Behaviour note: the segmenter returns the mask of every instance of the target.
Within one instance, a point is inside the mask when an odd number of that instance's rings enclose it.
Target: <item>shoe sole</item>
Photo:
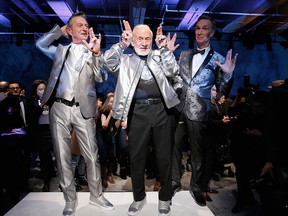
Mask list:
[[[143,205],[138,211],[134,212],[129,212],[128,210],[128,215],[130,216],[134,216],[140,213],[143,208],[147,203],[147,200],[145,200]]]
[[[112,207],[104,207],[94,202],[90,201],[89,200],[89,204],[90,204],[99,208],[103,210],[107,210],[110,211],[114,210],[114,206]]]
[[[73,214],[67,215],[62,215],[65,216],[75,216],[75,211]]]
[[[63,216],[75,216],[75,212],[73,214],[65,215],[67,214],[64,215],[63,213]]]
[[[171,211],[167,214],[160,214],[159,212],[158,216],[170,216],[171,215]]]

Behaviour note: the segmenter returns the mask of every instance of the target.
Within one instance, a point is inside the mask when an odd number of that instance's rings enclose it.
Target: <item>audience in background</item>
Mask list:
[[[113,171],[115,165],[117,165],[116,158],[116,150],[115,137],[114,137],[117,131],[114,118],[112,116],[112,106],[114,97],[114,93],[108,93],[105,101],[101,108],[99,109],[100,115],[100,119],[97,121],[101,120],[101,127],[103,128],[102,132],[103,140],[103,146],[100,146],[101,150],[100,151],[100,162],[101,166],[102,184],[106,185],[105,181],[107,181],[112,184],[116,183],[115,182],[112,175]]]
[[[192,157],[187,159],[192,161],[191,194],[198,205],[205,206],[207,201],[212,201],[209,193],[218,193],[209,187],[209,181],[213,175],[217,162],[217,148],[221,145],[226,145],[227,139],[227,125],[229,129],[229,138],[231,138],[231,153],[236,169],[237,191],[237,202],[232,209],[233,213],[241,212],[254,203],[253,188],[259,193],[261,204],[261,216],[266,216],[274,214],[280,215],[287,212],[288,198],[287,200],[288,189],[287,178],[288,172],[286,128],[281,126],[288,121],[287,114],[287,80],[277,80],[272,83],[270,92],[252,91],[245,88],[238,88],[236,98],[228,108],[229,118],[221,105],[225,99],[226,90],[225,83],[231,76],[223,78],[222,83],[212,87],[220,92],[211,101],[211,108],[207,116],[199,111],[193,112],[194,116],[200,116],[198,120],[191,117],[193,98],[197,98],[198,103],[200,97],[191,90],[198,85],[188,86],[190,80],[197,80],[197,73],[202,72],[196,68],[197,61],[201,70],[200,62],[205,62],[206,56],[213,55],[213,50],[209,43],[210,38],[214,33],[214,21],[203,15],[196,24],[196,42],[200,52],[204,50],[204,55],[194,51],[181,53],[180,62],[182,76],[187,85],[182,89],[188,92],[184,108],[181,113],[176,132],[194,129],[198,130],[197,136],[203,141],[195,147],[194,133],[187,133],[190,137],[181,136],[190,145]],[[41,172],[44,182],[43,191],[50,191],[50,179],[55,176],[55,170],[52,158],[53,151],[48,117],[50,108],[46,105],[39,107],[46,84],[45,80],[35,80],[32,87],[31,100],[26,107],[25,89],[21,83],[0,81],[0,129],[1,135],[0,139],[2,151],[18,159],[7,165],[8,156],[4,155],[1,159],[1,168],[8,176],[0,181],[1,192],[5,189],[9,195],[8,207],[12,206],[21,199],[21,193],[28,191],[29,165],[29,151],[26,146],[31,146],[30,142],[36,143],[39,152]],[[128,132],[132,133],[132,144],[136,143],[139,133],[127,123],[126,114],[134,117],[136,106],[146,105],[146,99],[141,98],[134,98],[130,110],[115,122],[113,118],[112,104],[114,95],[110,93],[102,108],[102,101],[98,98],[97,106],[100,114],[94,118],[97,124],[96,132],[100,158],[102,181],[102,185],[105,189],[109,186],[107,182],[114,183],[112,175],[116,162],[116,149],[120,165],[120,177],[126,180],[130,172],[130,164],[128,152],[128,145],[130,145],[130,155],[134,156],[131,145],[128,141]],[[134,201],[129,208],[128,215],[138,214],[146,202],[145,193],[139,193],[139,183],[134,183],[137,179],[137,160],[133,156],[132,161],[132,184],[134,184]],[[170,196],[161,191],[161,177],[157,175],[155,187],[158,183],[159,197],[159,214],[170,215],[169,201]],[[177,159],[175,166],[179,178],[173,174],[172,197],[180,188],[182,155],[176,155]],[[129,38],[131,33],[128,25],[124,21],[125,29],[123,41],[118,44],[114,51],[121,52],[130,44]],[[184,68],[189,58],[199,58],[190,70],[194,75],[185,81],[186,74]],[[143,81],[151,76],[143,73],[135,94],[139,97],[146,90]],[[203,47],[197,38],[200,30],[209,31],[205,36],[207,40]],[[72,166],[77,167],[82,156],[77,149],[77,153],[72,149],[72,154],[77,155],[72,161]],[[105,198],[100,205],[107,209],[114,208]],[[136,45],[135,52],[139,61],[147,63],[145,56],[138,55]],[[176,147],[179,153],[181,140],[177,140],[179,134],[175,133]],[[137,45],[141,39],[150,41],[150,38],[137,39],[131,43]],[[214,61],[214,70],[221,68],[221,64]],[[232,51],[229,51],[225,59],[231,61]],[[154,158],[152,162],[152,167],[156,168],[157,158]],[[236,60],[236,55],[232,60],[231,72]],[[224,57],[219,55],[219,62],[224,63]],[[14,169],[20,170],[16,175],[10,171]],[[166,51],[166,47],[160,47],[160,53]],[[27,140],[27,131],[31,137],[35,140]],[[71,138],[76,140],[76,135],[73,130]],[[203,150],[204,154],[197,152],[199,146]],[[75,203],[72,203],[70,210],[75,210]],[[207,92],[212,83],[211,81],[206,87]],[[162,36],[162,32],[157,30],[157,35]],[[165,184],[162,177],[163,187],[169,188]],[[212,80],[219,82],[219,76]],[[156,139],[164,139],[163,134]],[[148,155],[155,156],[153,150]],[[135,120],[128,119],[129,124]],[[209,23],[202,26],[203,21]],[[206,126],[205,132],[201,131]],[[80,176],[85,175],[80,171]],[[154,133],[148,135],[154,137]],[[114,114],[119,117],[119,113]]]
[[[217,156],[217,149],[222,145],[227,145],[228,140],[227,133],[227,125],[230,121],[229,117],[225,114],[222,105],[225,100],[225,95],[221,93],[217,93],[216,87],[214,84],[211,89],[211,109],[208,114],[207,126],[205,134],[206,138],[206,143],[204,149],[204,158],[203,175],[201,185],[201,187],[207,189],[203,193],[204,197],[206,201],[212,201],[211,196],[210,198],[209,193],[217,193],[219,192],[209,187],[209,183],[215,172],[218,164],[219,164],[219,160]]]
[[[56,176],[56,173],[53,159],[54,153],[49,121],[49,107],[46,105],[40,108],[40,102],[44,92],[47,84],[45,80],[35,80],[32,86],[31,97],[29,103],[28,109],[29,117],[29,129],[30,135],[29,135],[32,147],[36,152],[39,152],[41,175],[44,181],[43,192],[47,192],[50,191],[50,182],[52,178]]]
[[[119,120],[118,119],[115,123],[115,125],[117,129],[117,133],[115,137],[116,144],[117,156],[120,167],[120,175],[121,179],[127,179],[127,176],[130,176],[130,162],[128,148],[128,136],[126,128],[127,128],[126,122],[122,122]]]
[[[82,190],[82,186],[87,186],[88,184],[86,174],[86,164],[84,159],[81,153],[80,147],[78,142],[75,130],[73,129],[71,137],[71,145],[72,163],[71,161],[74,174],[74,178],[76,191],[80,191]]]
[[[6,81],[0,81],[0,102],[1,104],[2,100],[4,100],[5,97],[6,99],[8,92],[8,87],[9,83]]]
[[[288,162],[287,127],[285,127],[288,121],[288,77],[284,80],[278,80],[272,83],[272,88],[268,93],[266,112],[265,120],[266,126],[265,143],[267,148],[265,152],[266,159],[264,165],[258,174],[259,178],[258,188],[262,189],[260,193],[262,204],[262,216],[277,215],[288,215]],[[272,177],[272,189],[268,187],[268,194],[266,186],[263,194],[263,186],[270,185]]]
[[[14,206],[21,198],[23,192],[29,192],[28,181],[30,174],[30,157],[28,149],[27,128],[27,115],[26,98],[20,95],[21,93],[21,84],[15,81],[11,81],[8,86],[8,94],[0,104],[0,131],[1,143],[0,147],[1,155],[0,160],[2,177],[0,178],[1,194],[1,209],[8,209]],[[3,193],[3,189],[5,189],[6,193]],[[5,200],[3,200],[3,196],[6,196]]]

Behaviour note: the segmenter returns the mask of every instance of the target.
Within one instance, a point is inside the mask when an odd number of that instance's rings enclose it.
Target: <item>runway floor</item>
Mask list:
[[[208,216],[212,215],[219,216],[257,216],[259,211],[259,204],[256,197],[255,205],[248,209],[236,214],[231,213],[231,210],[236,203],[237,189],[235,177],[224,177],[217,181],[211,180],[210,187],[219,191],[219,194],[210,194],[213,202],[207,202],[207,207],[199,207],[189,193],[189,184],[191,176],[191,171],[184,171],[181,181],[182,186],[182,190],[173,197],[171,209],[171,215],[178,216]],[[17,204],[3,215],[8,216],[61,216],[65,204],[62,192],[59,191],[59,182],[57,176],[53,178],[50,187],[50,192],[42,192],[43,182],[40,173],[39,161],[37,159],[31,168],[31,177],[29,180],[29,187],[31,191]],[[89,188],[86,186],[82,186],[82,190],[78,191],[78,204],[76,216],[93,215],[105,216],[106,215],[114,215],[121,216],[127,215],[127,211],[130,205],[133,200],[131,182],[130,176],[125,180],[118,176],[114,176],[115,184],[109,184],[108,188],[104,190],[104,194],[115,206],[115,211],[105,211],[101,210],[96,207],[89,205]],[[147,204],[138,216],[158,215],[158,192],[153,191],[155,179],[150,179],[145,181],[145,187],[147,195]],[[226,165],[230,166],[231,164]]]
[[[61,215],[65,204],[62,192],[52,192],[48,193],[40,192],[31,192],[4,216],[52,216]],[[78,204],[75,216],[89,216],[93,215],[110,216],[126,216],[129,206],[133,200],[132,192],[105,192],[104,194],[107,199],[114,204],[115,208],[113,211],[106,211],[99,209],[99,208],[89,204],[89,192],[78,192]],[[175,195],[172,201],[171,211],[171,215],[183,216],[187,215],[200,216],[212,216],[214,215],[208,207],[201,207],[196,204],[188,191],[181,191]],[[158,192],[147,192],[147,204],[143,208],[139,215],[140,216],[148,216],[158,215]]]

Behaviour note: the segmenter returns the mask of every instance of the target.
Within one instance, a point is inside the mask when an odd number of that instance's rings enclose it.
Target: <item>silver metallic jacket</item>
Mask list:
[[[176,93],[168,79],[171,79],[179,74],[179,67],[173,53],[166,48],[159,50],[152,50],[148,55],[146,63],[135,53],[129,54],[124,54],[123,51],[118,44],[114,44],[110,49],[106,51],[103,57],[103,68],[114,75],[118,78],[114,94],[113,107],[113,118],[127,121],[129,111],[135,90],[141,77],[141,73],[146,69],[145,64],[148,66],[157,83],[167,108],[172,108],[180,102]]]
[[[96,94],[95,81],[100,82],[104,82],[104,76],[101,72],[99,65],[100,57],[93,56],[91,52],[85,49],[81,57],[82,59],[81,67],[79,69],[79,76],[77,82],[76,80],[75,92],[78,96],[80,105],[80,109],[82,114],[85,118],[90,118],[96,116],[97,112],[96,102],[97,100]],[[62,66],[64,61],[70,62],[68,57],[67,61],[65,57],[69,51],[71,44],[66,45],[58,44],[58,46],[54,46],[53,43],[54,41],[59,39],[62,35],[60,26],[55,25],[50,31],[46,33],[36,41],[36,47],[44,54],[51,59],[53,59],[53,64],[48,83],[43,96],[40,103],[45,104],[53,95],[53,91],[59,79]],[[66,74],[60,75],[62,76]]]

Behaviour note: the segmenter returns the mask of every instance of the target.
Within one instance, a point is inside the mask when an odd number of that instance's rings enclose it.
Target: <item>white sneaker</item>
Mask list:
[[[77,204],[77,200],[73,200],[75,201],[67,202],[66,201],[65,207],[63,211],[63,216],[73,216],[75,215],[75,211],[78,203]]]
[[[146,197],[143,200],[139,201],[133,201],[133,202],[130,206],[128,210],[128,215],[131,216],[137,215],[141,211],[143,207],[147,202]]]
[[[104,196],[102,193],[99,197],[95,197],[91,195],[90,194],[90,199],[89,203],[92,205],[96,206],[104,210],[113,210],[114,208],[113,204],[108,201]]]
[[[159,200],[158,207],[158,216],[170,216],[171,211],[170,208],[170,201],[163,201]]]

